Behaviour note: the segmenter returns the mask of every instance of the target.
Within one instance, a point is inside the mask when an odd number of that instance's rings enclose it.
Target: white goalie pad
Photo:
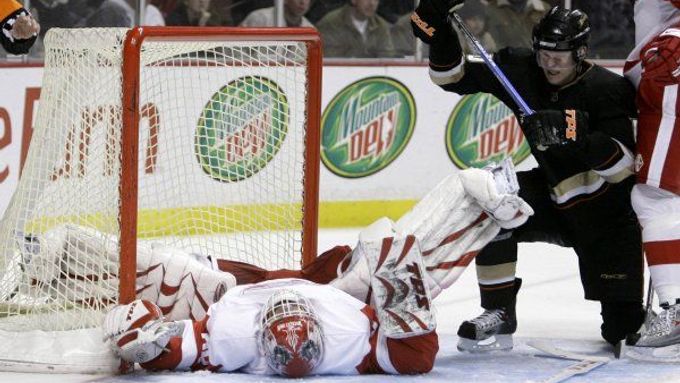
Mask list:
[[[395,223],[386,218],[381,218],[361,232],[359,244],[350,254],[350,265],[344,272],[338,271],[338,278],[331,284],[366,303],[374,269],[369,266],[369,260],[378,258],[380,254],[377,249],[361,246],[363,242],[389,237],[403,238],[411,234],[418,239],[425,274],[423,278],[433,298],[457,280],[481,249],[497,235],[502,227],[514,227],[526,221],[533,212],[529,206],[516,195],[518,187],[512,163],[508,160],[499,166],[488,169],[468,169],[452,174],[443,180],[409,211]]]
[[[36,291],[21,291],[22,296],[49,297],[59,300],[63,291],[69,291],[70,299],[87,300],[94,296],[109,301],[116,301],[118,294],[118,242],[116,237],[93,229],[66,223],[39,235],[22,235],[17,237],[19,251],[12,260],[23,273],[15,273],[34,282],[2,281],[4,286],[26,286]],[[219,271],[211,258],[156,244],[139,243],[137,247],[136,284],[137,298],[148,300],[160,306],[169,320],[192,319],[200,320],[204,317],[209,305],[216,301],[230,288],[237,284],[232,274]],[[14,288],[0,292],[0,296],[15,293]],[[87,276],[101,276],[96,279]]]
[[[357,245],[346,257],[350,257],[350,263],[344,272],[341,269],[343,261],[338,266],[337,277],[329,284],[351,295],[362,302],[369,303],[370,294],[370,289],[372,274],[374,269],[370,268],[368,258],[377,257],[377,253],[366,253],[368,249],[361,246],[361,241],[369,241],[393,236],[395,232],[393,227],[394,223],[389,219],[385,217],[379,219],[372,224],[363,229],[359,234],[359,241]]]
[[[461,171],[449,176],[442,181],[415,206],[396,223],[395,228],[396,232],[404,234],[412,234],[419,239],[429,289],[434,299],[443,290],[455,282],[480,250],[499,233],[500,227],[465,190],[460,178]]]
[[[388,237],[371,240],[363,240],[358,243],[361,251],[370,254],[380,254],[380,257],[368,257],[368,266],[371,271],[372,305],[376,310],[383,332],[387,337],[396,338],[407,337],[427,333],[435,329],[436,325],[431,305],[431,296],[424,279],[425,274],[418,239],[411,235],[404,237]]]
[[[72,224],[63,224],[39,235],[19,234],[15,238],[18,250],[13,256],[8,267],[17,267],[17,272],[5,274],[4,278],[14,278],[12,285],[3,280],[2,287],[15,286],[10,290],[0,292],[0,297],[8,294],[20,296],[25,300],[36,299],[48,299],[58,301],[68,295],[68,299],[87,301],[92,299],[113,300],[117,295],[117,277],[118,269],[117,242],[114,237],[95,230]]]
[[[413,336],[431,331],[436,327],[431,310],[431,296],[425,280],[426,276],[417,239],[413,235],[395,238],[394,223],[387,218],[381,218],[360,232],[358,244],[350,254],[351,262],[345,273],[339,273],[339,277],[332,281],[331,285],[346,292],[358,299],[371,304],[376,310],[384,335],[394,338]]]
[[[231,273],[219,271],[211,259],[194,254],[190,254],[179,249],[153,244],[149,246],[139,246],[137,257],[137,298],[149,300],[160,306],[168,320],[179,320],[186,319],[199,320],[204,317],[210,305],[220,299],[228,289],[236,286],[236,279]]]

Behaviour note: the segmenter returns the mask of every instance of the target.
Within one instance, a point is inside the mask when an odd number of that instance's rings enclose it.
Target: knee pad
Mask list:
[[[602,318],[601,333],[602,337],[610,344],[615,345],[621,340],[623,340],[628,334],[637,332],[644,320],[645,316],[645,312],[641,302],[615,301],[600,302],[602,307],[601,314]]]

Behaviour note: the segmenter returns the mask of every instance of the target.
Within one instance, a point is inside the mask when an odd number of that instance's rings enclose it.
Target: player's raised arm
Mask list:
[[[429,46],[429,72],[432,82],[446,90],[461,94],[470,94],[480,92],[492,93],[505,101],[509,96],[490,70],[481,62],[472,62],[467,60],[463,53],[457,33],[453,30],[448,21],[449,13],[463,7],[465,0],[422,0],[411,16],[411,25],[415,36]],[[494,59],[509,78],[516,76],[515,70],[508,70],[506,66],[515,64],[510,60],[504,59],[506,50],[502,50]],[[515,67],[521,68],[522,64]]]
[[[40,29],[40,25],[27,10],[23,8],[21,4],[14,0],[5,0],[0,5],[0,23],[2,30],[0,37],[0,42],[7,52],[14,54],[26,54],[29,50],[36,40]]]

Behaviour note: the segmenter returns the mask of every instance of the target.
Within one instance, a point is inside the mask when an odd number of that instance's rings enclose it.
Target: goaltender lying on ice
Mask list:
[[[136,291],[138,299],[130,304],[113,308],[106,317],[104,330],[115,353],[129,362],[137,362],[150,369],[200,369],[294,376],[313,374],[420,373],[430,370],[438,349],[435,321],[431,311],[430,301],[455,281],[481,248],[497,235],[501,227],[510,228],[523,224],[534,211],[517,195],[518,188],[511,160],[506,160],[500,166],[459,171],[444,180],[396,223],[384,217],[363,230],[355,247],[338,246],[324,253],[301,270],[266,270],[250,265],[149,243],[138,243]],[[84,249],[103,249],[101,266],[114,275],[117,269],[116,241],[106,234],[74,225],[64,225],[37,236],[20,237],[31,261],[23,267],[27,277],[46,282],[61,279],[60,284],[86,283],[80,278],[73,278],[73,263]],[[117,281],[103,280],[97,288],[115,299]],[[71,269],[66,272],[45,266],[56,264]],[[76,258],[63,257],[65,253],[76,254]]]

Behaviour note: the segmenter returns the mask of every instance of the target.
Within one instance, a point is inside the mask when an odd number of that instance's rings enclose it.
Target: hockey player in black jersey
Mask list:
[[[463,94],[485,92],[493,94],[511,108],[519,120],[539,167],[518,174],[521,197],[533,207],[535,214],[521,227],[501,233],[475,258],[484,314],[462,323],[459,329],[459,349],[471,351],[512,348],[512,336],[517,326],[515,303],[521,280],[515,277],[518,242],[545,242],[573,248],[578,256],[580,273],[586,299],[601,301],[601,335],[607,342],[614,344],[639,328],[644,316],[642,305],[643,265],[640,230],[630,202],[630,193],[634,183],[633,168],[634,133],[630,118],[635,114],[635,91],[624,78],[586,60],[590,28],[587,14],[554,6],[533,30],[533,49],[503,49],[492,58],[535,113],[524,117],[520,109],[485,64],[466,61],[462,54],[459,40],[448,24],[447,14],[463,6],[464,0],[422,0],[412,16],[413,34],[429,45],[430,75],[433,82],[447,91]]]

